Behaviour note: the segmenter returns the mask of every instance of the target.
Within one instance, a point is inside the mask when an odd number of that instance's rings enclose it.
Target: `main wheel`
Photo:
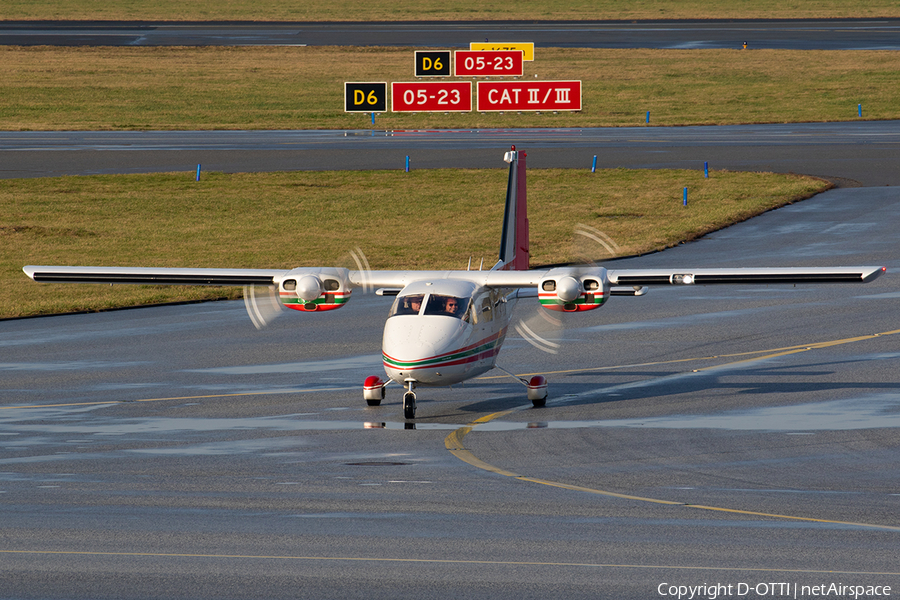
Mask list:
[[[385,384],[381,378],[376,376],[368,376],[364,383],[364,398],[369,406],[379,406],[384,398],[385,396]]]
[[[548,384],[545,377],[539,375],[531,378],[527,385],[528,390],[527,395],[529,400],[531,400],[534,407],[539,408],[545,406],[548,395]]]

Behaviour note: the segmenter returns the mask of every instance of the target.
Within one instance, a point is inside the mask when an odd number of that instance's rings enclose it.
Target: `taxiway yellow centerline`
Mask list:
[[[479,425],[494,420],[521,409],[517,408],[484,416],[463,427],[453,431],[445,439],[445,446],[454,456],[471,465],[490,472],[528,482],[575,491],[630,500],[660,504],[673,505],[697,509],[768,518],[855,526],[896,531],[900,531],[900,527],[886,525],[833,520],[710,506],[631,495],[530,477],[499,468],[477,457],[464,446],[464,438]],[[831,347],[900,333],[900,329],[874,334],[768,350],[717,356],[706,359],[745,356],[754,356],[729,363],[698,369],[697,372],[722,368],[794,354],[815,349]],[[683,362],[702,359],[681,359],[667,363]],[[577,372],[589,370],[574,370],[569,372]],[[666,364],[661,362],[648,364]],[[610,368],[603,367],[597,370]]]

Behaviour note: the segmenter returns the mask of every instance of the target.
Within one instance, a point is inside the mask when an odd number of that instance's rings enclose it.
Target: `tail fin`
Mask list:
[[[513,145],[511,151],[505,154],[504,160],[510,164],[508,185],[499,260],[494,269],[505,270],[527,270],[529,266],[529,234],[527,212],[526,173],[526,152],[517,152]]]

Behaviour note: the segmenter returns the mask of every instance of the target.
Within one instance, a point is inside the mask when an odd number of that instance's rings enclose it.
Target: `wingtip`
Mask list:
[[[867,273],[864,273],[862,279],[863,283],[868,283],[879,277],[886,272],[887,269],[885,265],[880,267],[876,267],[871,270]]]

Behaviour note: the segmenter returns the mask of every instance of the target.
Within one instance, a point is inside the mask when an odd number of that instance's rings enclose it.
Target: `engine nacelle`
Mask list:
[[[577,312],[596,309],[603,305],[610,294],[610,287],[605,268],[561,268],[550,271],[547,276],[542,279],[538,287],[538,295],[541,305],[546,309],[559,312]]]
[[[349,279],[349,270],[334,268],[306,269],[301,268],[293,270],[279,282],[278,290],[281,303],[286,307],[296,310],[308,312],[333,310],[343,306],[349,299],[352,291]]]

